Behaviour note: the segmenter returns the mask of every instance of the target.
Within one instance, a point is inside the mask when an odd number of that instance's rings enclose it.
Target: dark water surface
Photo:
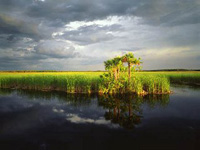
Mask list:
[[[17,90],[10,90],[0,89],[0,150],[51,150],[102,149],[107,149],[111,150],[122,149],[172,149],[200,149],[200,88],[174,86],[172,89],[174,93],[170,95],[159,95],[139,97],[133,95],[113,96],[103,96],[79,94],[69,94],[57,92],[45,92]]]

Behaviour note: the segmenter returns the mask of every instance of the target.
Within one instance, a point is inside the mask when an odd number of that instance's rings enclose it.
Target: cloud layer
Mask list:
[[[0,3],[0,70],[38,69],[42,70],[46,69],[55,70],[104,70],[103,61],[114,56],[122,54],[131,50],[138,57],[142,57],[144,69],[179,68],[195,68],[199,69],[200,63],[200,53],[199,49],[200,45],[200,0],[127,0],[123,1],[119,0],[41,0],[2,0]]]

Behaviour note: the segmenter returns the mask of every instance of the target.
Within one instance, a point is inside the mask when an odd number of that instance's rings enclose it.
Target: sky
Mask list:
[[[175,69],[179,68],[190,69],[200,69],[200,0],[0,0],[0,70],[67,70],[72,71],[104,70],[104,66],[103,62],[116,56],[120,56],[129,52],[133,52],[136,58],[141,57],[143,62],[143,70],[164,69]]]

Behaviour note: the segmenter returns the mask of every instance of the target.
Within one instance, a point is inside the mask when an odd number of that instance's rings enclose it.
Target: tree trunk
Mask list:
[[[117,70],[114,70],[114,75],[116,81],[118,79]]]
[[[113,114],[115,118],[117,114],[117,107],[114,107]]]
[[[129,117],[132,117],[133,113],[132,112],[132,108],[130,103],[129,106]]]
[[[120,110],[118,106],[117,111],[118,109],[117,115],[118,120],[120,117]]]
[[[131,65],[132,64],[128,63],[128,71],[129,81],[130,83],[131,75]]]
[[[118,80],[120,76],[119,73],[119,68],[117,68],[117,76]]]

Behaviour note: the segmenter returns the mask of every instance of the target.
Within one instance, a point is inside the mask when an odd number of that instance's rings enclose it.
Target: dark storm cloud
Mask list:
[[[134,9],[130,9],[129,11],[130,15],[131,13],[136,16],[142,17],[144,19],[144,23],[150,24],[153,25],[157,25],[172,26],[188,24],[195,24],[200,23],[200,5],[199,0],[150,0],[146,1],[142,0]]]
[[[111,16],[116,15],[120,16],[129,15],[136,16],[144,18],[144,23],[155,25],[159,25],[172,26],[186,24],[195,24],[200,23],[200,5],[198,0],[139,0],[141,1],[133,0],[127,0],[123,1],[119,0],[58,0],[47,0],[43,1],[35,0],[0,0],[0,33],[17,34],[21,34],[25,36],[37,36],[37,39],[41,37],[44,31],[38,29],[38,26],[41,22],[48,27],[52,26],[57,27],[63,27],[63,25],[68,23],[72,21],[89,21],[97,19],[102,19]],[[16,13],[20,14],[15,16],[11,15]],[[51,32],[52,28],[47,31]]]
[[[72,58],[78,56],[78,53],[74,51],[75,49],[74,47],[69,44],[65,42],[59,41],[46,40],[46,41],[40,43],[33,49],[35,49],[35,53],[51,57],[56,58]]]
[[[12,35],[4,34],[0,34],[0,41],[1,45],[0,43],[0,48],[6,48],[11,46],[19,39],[17,39]]]
[[[110,16],[116,15],[120,16],[127,15],[131,15],[140,17],[145,18],[146,23],[154,24],[155,25],[162,24],[169,25],[192,24],[199,23],[200,21],[199,15],[200,11],[200,5],[198,0],[139,0],[141,1],[135,0],[123,0],[125,1],[117,0],[65,0],[67,1],[61,0],[56,1],[54,0],[47,0],[43,2],[36,2],[31,5],[27,6],[26,10],[26,14],[32,17],[36,17],[43,18],[50,20],[54,20],[67,23],[73,21],[84,21],[82,20],[88,21],[96,19],[101,19]]]
[[[41,62],[41,60],[48,60],[52,63],[54,59],[67,59],[80,57],[84,57],[90,54],[87,49],[93,50],[94,48],[97,54],[103,54],[105,47],[119,51],[125,51],[121,48],[126,48],[125,50],[138,52],[142,49],[156,47],[177,47],[198,45],[200,37],[199,27],[200,21],[200,0],[0,0],[0,69],[6,69],[4,68],[14,69],[18,68],[20,69],[32,67],[37,69],[39,65],[43,67],[48,67],[48,62]],[[141,19],[137,26],[134,26],[138,31],[131,32],[134,28],[123,29],[126,24],[105,25],[101,26],[96,24],[80,26],[77,30],[66,30],[68,24],[74,21],[91,21],[105,19],[113,16],[120,16],[124,17],[128,16],[133,17],[137,17]],[[145,29],[141,28],[143,24],[147,30],[151,30],[150,26],[157,29],[156,30],[146,33]],[[76,49],[77,45],[82,47],[85,51],[84,55]],[[61,35],[52,36],[53,33],[58,33],[61,32]],[[95,61],[98,62],[102,61],[102,57]],[[118,31],[119,35],[111,33]],[[122,32],[124,36],[120,36]],[[98,44],[98,48],[94,46]],[[111,49],[110,52],[115,53]]]
[[[32,66],[39,63],[38,61],[41,59],[45,59],[44,58],[43,56],[39,56],[39,55],[32,54],[25,52],[26,57],[22,56],[20,56],[20,53],[24,53],[24,51],[19,49],[17,54],[15,49],[15,51],[10,50],[6,50],[6,53],[5,50],[2,54],[2,52],[1,53],[0,60],[0,65],[1,63],[0,68],[2,70],[17,70],[34,69],[30,66]],[[0,49],[0,51],[3,51],[1,49]],[[5,54],[8,53],[10,54]]]
[[[123,0],[125,1],[117,0],[55,0],[47,0],[43,1],[35,0],[2,0],[0,3],[1,10],[6,11],[11,11],[14,13],[20,11],[25,15],[34,18],[49,20],[49,25],[56,26],[62,26],[64,22],[65,24],[74,21],[87,21],[96,19],[100,19],[104,18],[108,16],[119,15],[117,16],[129,15],[138,16],[146,19],[146,23],[157,24],[175,25],[184,24],[194,24],[200,22],[200,5],[198,0],[139,0]],[[16,25],[9,27],[14,29],[14,31],[18,32]],[[19,24],[16,19],[15,21],[18,25]]]
[[[0,34],[6,34],[11,35],[14,37],[27,37],[32,38],[37,41],[44,38],[48,38],[50,37],[52,32],[53,32],[52,28],[42,24],[43,23],[39,20],[31,19],[23,16],[19,16],[7,14],[0,13]]]
[[[18,47],[22,47],[24,48],[30,45],[30,46],[34,43],[36,43],[32,40],[34,39],[23,37],[19,36],[21,35],[5,34],[0,34],[0,48],[12,48],[17,49]]]
[[[48,69],[48,65],[46,63],[46,68],[45,67],[45,66],[42,67],[44,68],[40,68],[41,64],[42,66],[43,64],[40,63],[41,57],[42,56],[39,56],[35,57],[29,57],[23,58],[11,57],[13,58],[9,57],[5,57],[1,58],[0,56],[0,70],[29,70],[46,69],[47,67]],[[52,62],[51,66],[53,64]]]
[[[179,27],[174,27],[169,29],[172,31],[168,31],[171,33],[166,33],[166,37],[164,41],[165,41],[165,45],[180,46],[194,46],[199,44],[200,37],[200,33],[199,26],[198,24],[196,25],[191,25]]]
[[[198,6],[194,6],[186,8],[183,10],[176,10],[166,15],[161,17],[160,20],[161,23],[171,26],[181,25],[188,24],[196,24],[200,23],[200,6],[196,5]]]
[[[88,21],[96,19],[101,19],[111,15],[124,15],[128,7],[133,4],[131,1],[125,1],[127,2],[121,1],[110,1],[88,0],[65,0],[67,1],[61,0],[56,1],[52,0],[46,0],[45,2],[35,3],[34,4],[29,6],[26,10],[27,15],[33,17],[40,17],[45,18],[49,20],[53,20],[62,21],[66,23],[68,23],[72,21]]]
[[[114,25],[106,26],[93,25],[83,26],[80,27],[76,30],[65,31],[61,36],[57,36],[60,38],[63,38],[67,40],[73,41],[78,44],[81,45],[88,45],[90,44],[102,42],[111,40],[115,38],[117,38],[111,33],[118,31],[123,30],[121,25],[115,24]]]

